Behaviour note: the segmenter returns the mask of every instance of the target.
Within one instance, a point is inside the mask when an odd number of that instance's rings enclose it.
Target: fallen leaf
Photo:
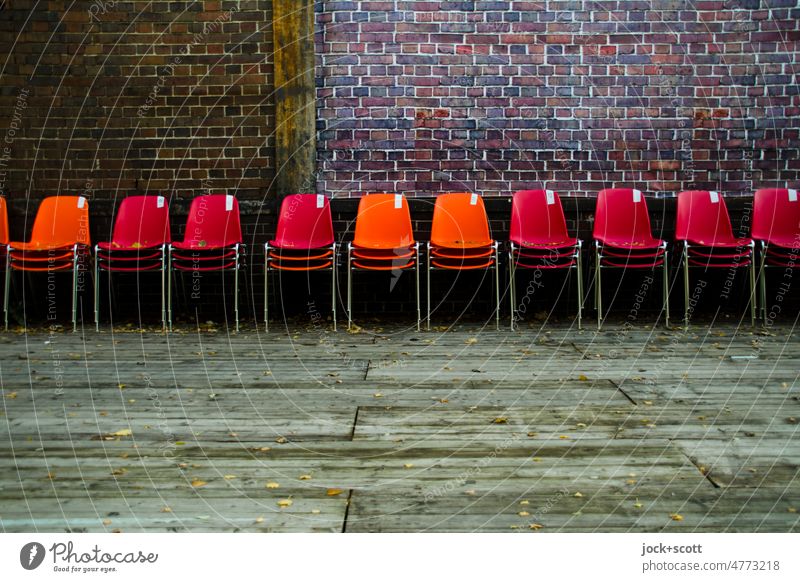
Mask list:
[[[518,512],[518,514],[519,516],[524,517],[528,516],[531,514],[527,511],[522,511]]]
[[[255,519],[255,523],[263,523],[264,519],[262,516],[260,516]]]
[[[282,499],[277,502],[278,506],[282,508],[290,507],[293,503],[291,499]]]
[[[113,436],[120,437],[129,436],[133,435],[131,429],[123,429],[110,434]]]
[[[529,505],[529,501],[527,500],[522,500],[521,502],[520,500],[520,505]]]
[[[542,460],[542,458],[540,457],[534,457],[531,459],[535,462],[541,462]]]
[[[505,424],[508,422],[508,418],[506,417],[498,417],[493,420],[493,423],[498,424]]]
[[[411,463],[407,463],[402,466],[406,469],[414,468],[413,467],[415,466]]]
[[[279,444],[284,444],[288,442],[286,438],[281,436],[275,439],[275,442]]]
[[[790,513],[797,513],[797,509],[794,507],[790,507],[786,510]]]
[[[6,398],[12,399],[16,399],[18,394],[16,393],[18,392],[11,392],[6,394]]]
[[[309,480],[313,477],[311,475],[305,474],[299,476],[299,480]]]
[[[196,478],[191,482],[191,487],[202,487],[208,484],[207,483],[207,482]]]
[[[578,380],[581,381],[588,381],[588,377],[586,375],[582,374],[578,376]]]
[[[171,513],[172,511],[172,509],[170,507],[166,506],[164,507],[162,507],[160,511],[162,513]]]
[[[639,509],[643,507],[642,503],[636,502],[638,503],[634,503],[633,506],[634,508]]]
[[[238,477],[235,475],[224,475],[224,479],[226,480],[230,480],[235,479]]]
[[[543,525],[537,523],[533,523],[529,525],[529,529],[534,530],[538,530],[543,528]]]
[[[683,521],[683,519],[684,519],[682,515],[675,513],[671,514],[670,513],[670,518],[674,521]]]
[[[379,392],[378,393],[374,393],[373,396],[375,398],[379,398],[383,397],[383,394]]]
[[[337,496],[343,493],[343,489],[333,488],[328,488],[326,494],[328,496]]]
[[[473,345],[477,343],[478,343],[478,339],[474,337],[472,337],[465,340],[465,344],[469,345]]]
[[[112,522],[113,521],[109,519],[105,519],[102,521],[103,525],[107,526],[111,524]]]
[[[577,492],[572,495],[576,498],[581,498],[585,496],[581,493],[581,492]]]
[[[269,489],[276,489],[280,487],[280,484],[276,482],[270,482],[266,483],[265,487]]]

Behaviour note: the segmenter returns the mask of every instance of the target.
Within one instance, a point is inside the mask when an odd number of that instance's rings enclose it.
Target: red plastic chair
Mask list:
[[[690,305],[689,292],[689,267],[700,267],[705,269],[722,268],[729,269],[748,268],[750,272],[751,302],[751,319],[754,326],[756,314],[755,287],[754,242],[749,238],[738,238],[733,235],[729,216],[723,196],[714,191],[685,191],[678,194],[675,240],[683,243],[682,256],[684,275],[685,309],[684,322],[688,326]]]
[[[175,242],[169,245],[168,252],[170,271],[193,272],[223,272],[232,271],[234,275],[234,302],[235,330],[239,330],[238,290],[239,284],[239,271],[242,265],[244,250],[242,240],[240,212],[238,202],[233,195],[214,194],[198,196],[191,203],[183,241]],[[172,276],[168,278],[167,295],[167,305],[169,329],[172,330]]]
[[[800,203],[797,189],[760,189],[755,194],[752,220],[751,237],[760,244],[760,263],[758,276],[761,299],[761,313],[765,323],[768,315],[766,280],[766,268],[800,269]]]
[[[331,271],[331,285],[333,328],[337,329],[336,317],[337,287],[336,281],[337,271],[337,255],[329,200],[323,194],[294,194],[283,198],[275,236],[273,240],[265,244],[265,281],[264,320],[268,330],[269,271],[294,272]]]
[[[431,270],[449,270],[462,271],[486,269],[494,270],[496,303],[495,317],[497,330],[499,327],[500,299],[499,278],[499,245],[491,236],[489,223],[482,197],[478,193],[442,193],[436,198],[431,229],[431,239],[427,246],[427,328],[430,329],[431,311]]]
[[[99,242],[95,247],[95,289],[94,304],[96,329],[99,329],[99,319],[100,303],[99,283],[100,271],[105,271],[110,275],[114,272],[138,272],[161,271],[161,311],[162,327],[166,330],[166,302],[165,295],[167,264],[167,248],[171,241],[171,237],[168,206],[164,196],[130,196],[123,199],[117,212],[111,239],[107,242]]]
[[[638,269],[654,269],[660,265],[663,270],[663,308],[665,312],[665,323],[669,327],[668,268],[668,258],[667,243],[652,236],[648,210],[644,195],[637,189],[604,189],[598,194],[593,235],[595,240],[595,308],[597,309],[598,329],[602,323],[602,272],[603,268]]]
[[[578,327],[581,329],[583,297],[582,263],[581,259],[582,241],[569,235],[562,205],[558,194],[550,190],[524,190],[515,193],[512,200],[512,211],[509,242],[509,267],[511,310],[511,328],[514,329],[516,318],[516,299],[515,276],[517,269],[549,270],[554,269],[574,269],[577,275],[578,307],[577,315]]]
[[[354,270],[383,271],[391,271],[399,276],[401,271],[414,269],[416,277],[417,329],[420,330],[421,314],[419,279],[419,243],[415,242],[407,199],[401,194],[369,194],[360,199],[356,221],[354,240],[348,244],[348,265],[347,296],[348,330],[351,326],[352,318],[352,275]]]
[[[31,272],[47,272],[72,271],[72,317],[73,331],[77,326],[77,309],[78,273],[85,270],[85,263],[90,257],[90,244],[88,202],[84,196],[53,196],[43,199],[38,209],[34,222],[30,242],[12,241],[8,243],[8,251],[6,257],[7,273],[4,298],[4,315],[6,329],[8,325],[8,305],[10,285],[10,271],[15,270]]]

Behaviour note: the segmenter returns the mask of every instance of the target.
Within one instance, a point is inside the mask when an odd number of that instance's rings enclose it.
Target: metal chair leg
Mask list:
[[[578,329],[582,330],[583,291],[582,259],[582,252],[580,244],[577,249],[576,260],[577,287],[578,301],[578,309],[577,313],[578,325]]]
[[[234,281],[234,305],[235,327],[235,331],[239,333],[239,292],[238,294],[239,282],[239,245],[237,244],[235,248],[235,258]]]
[[[98,246],[95,246],[94,276],[93,285],[94,307],[94,319],[96,331],[99,331],[99,297],[100,293],[99,286],[100,288],[99,271]],[[109,276],[110,278],[110,271]]]
[[[515,300],[515,267],[513,255],[514,248],[512,242],[510,248],[508,255],[509,275],[509,286],[510,308],[510,326],[511,332],[515,330],[516,307]]]
[[[496,321],[496,330],[499,331],[500,329],[500,293],[499,260],[499,248],[498,243],[495,243],[495,281],[496,303],[496,313],[495,317]]]
[[[665,324],[668,329],[669,327],[670,312],[669,299],[669,282],[668,275],[669,271],[668,266],[668,252],[666,249],[664,253],[663,274],[663,298],[665,313]]]
[[[751,246],[749,271],[750,285],[750,300],[751,322],[751,326],[755,327],[757,305],[756,294],[755,269],[755,257],[754,248]]]
[[[348,322],[347,329],[350,330],[352,323],[352,252],[352,246],[348,244],[347,259],[347,306]]]
[[[762,242],[759,275],[759,283],[761,299],[761,304],[760,308],[763,322],[766,324],[767,316],[767,306],[766,304],[767,300],[766,277],[765,279],[766,271],[765,272],[766,264],[766,250],[764,245]]]
[[[264,315],[265,331],[269,332],[268,304],[269,300],[269,245],[265,243],[264,278]]]
[[[166,332],[167,328],[166,317],[166,299],[165,295],[166,273],[166,249],[165,245],[162,245],[161,252],[161,313],[162,331]]]
[[[597,313],[597,326],[599,331],[601,329],[602,319],[602,306],[601,283],[601,269],[599,248],[596,246],[595,261],[595,301]]]
[[[427,292],[427,306],[426,329],[430,332],[431,326],[431,246],[429,241],[427,244],[426,260]]]
[[[6,332],[8,329],[8,309],[10,285],[11,267],[10,268],[11,259],[10,248],[6,248],[4,295],[3,303],[4,315],[4,325]]]
[[[419,243],[415,243],[415,258],[416,262],[415,271],[416,289],[417,311],[417,332],[421,331],[421,306],[420,283],[419,268],[420,270],[419,251]]]
[[[332,263],[331,267],[332,273],[331,289],[332,303],[332,307],[333,331],[337,332],[337,299],[338,295],[337,280],[337,270],[338,260],[336,243],[332,243]]]
[[[73,332],[77,332],[77,284],[78,254],[77,245],[73,245],[73,249],[72,292],[72,316]]]
[[[682,257],[684,276],[684,305],[685,309],[684,316],[684,325],[686,329],[688,329],[689,321],[689,274],[688,251],[688,246],[685,242]]]
[[[167,262],[168,267],[167,278],[167,308],[168,330],[170,333],[173,329],[172,297],[173,262],[172,253],[172,247],[170,244],[167,249],[168,253]]]

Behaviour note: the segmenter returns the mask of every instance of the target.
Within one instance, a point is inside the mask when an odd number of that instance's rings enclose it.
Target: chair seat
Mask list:
[[[98,259],[101,259],[107,261],[115,261],[132,262],[150,260],[161,257],[162,255],[160,251],[156,252],[150,252],[146,254],[137,253],[133,254],[125,254],[121,255],[117,254],[106,254],[98,252],[96,255]]]
[[[204,261],[221,260],[227,258],[233,257],[237,254],[235,250],[227,250],[221,253],[217,253],[220,249],[212,249],[216,254],[210,253],[209,254],[198,252],[188,255],[181,253],[172,253],[173,260],[182,261],[190,261],[194,262],[199,261]]]
[[[162,265],[160,261],[155,263],[139,264],[136,266],[128,266],[122,267],[110,264],[100,261],[97,267],[104,271],[113,272],[141,272],[161,270]]]
[[[16,260],[30,262],[48,262],[72,259],[73,255],[72,251],[64,252],[60,252],[57,254],[53,254],[49,252],[43,253],[19,253],[13,250],[9,253],[12,260]]]
[[[33,265],[12,261],[10,264],[11,269],[20,271],[37,272],[44,272],[61,271],[72,270],[73,266],[73,262],[59,263],[55,263],[46,266],[42,266],[39,264]]]
[[[752,248],[744,252],[736,252],[732,253],[728,252],[721,252],[713,250],[716,247],[705,247],[701,250],[689,247],[689,256],[694,257],[724,259],[746,258],[752,256]],[[736,247],[717,247],[723,249],[735,248]]]
[[[305,252],[305,254],[299,254],[295,255],[285,254],[271,250],[269,251],[269,257],[276,260],[289,261],[309,261],[323,259],[331,257],[334,253],[330,250],[315,254],[310,254],[310,250]]]
[[[40,241],[30,242],[17,241],[13,242],[9,242],[8,245],[13,251],[36,252],[44,252],[56,250],[71,250],[75,244],[74,242],[64,241],[55,241],[48,243],[44,243]]]
[[[753,244],[753,240],[750,238],[721,238],[714,240],[688,240],[689,244],[692,245],[702,246],[712,248],[729,248],[749,246]]]
[[[234,245],[220,245],[204,244],[203,241],[191,241],[189,242],[183,241],[172,242],[172,249],[204,252],[202,251],[226,250],[235,248]]]
[[[391,260],[411,258],[415,255],[415,250],[403,248],[391,249],[387,251],[377,251],[354,247],[352,251],[352,256],[356,258],[368,260]]]
[[[724,262],[702,261],[689,257],[689,264],[692,266],[711,268],[730,268],[749,267],[752,261],[748,259],[736,262]]]
[[[275,269],[285,271],[308,271],[321,270],[330,268],[333,264],[333,260],[328,260],[321,263],[311,263],[304,265],[292,264],[284,265],[279,261],[274,261],[270,262],[269,267],[271,269]]]
[[[210,265],[204,264],[203,266],[188,264],[184,264],[180,262],[174,262],[172,266],[176,269],[182,271],[198,271],[202,272],[213,271],[219,271],[233,269],[236,264],[236,260],[231,261],[227,261],[219,265]]]
[[[532,259],[551,260],[575,256],[576,252],[574,248],[570,249],[565,252],[558,252],[563,250],[563,248],[554,248],[550,249],[536,249],[540,252],[531,252],[527,249],[514,249],[513,253],[513,257],[517,259],[523,258]]]
[[[476,262],[468,259],[462,260],[458,260],[436,259],[431,261],[432,266],[443,269],[454,270],[472,270],[485,269],[491,267],[495,264],[494,258],[492,257],[487,260],[483,260]]]
[[[549,239],[527,240],[510,240],[516,245],[521,248],[532,249],[564,248],[577,246],[578,242],[578,238],[565,238],[554,240]]]
[[[415,267],[417,261],[413,260],[403,263],[395,263],[387,264],[387,261],[373,262],[368,259],[358,259],[352,261],[352,265],[360,269],[380,271],[409,269]]]
[[[494,251],[494,247],[483,247],[472,249],[458,249],[435,247],[431,247],[431,255],[437,257],[451,259],[467,259],[488,257],[492,255]]]
[[[97,247],[102,250],[118,252],[132,252],[151,249],[157,249],[161,247],[163,243],[145,244],[139,244],[138,246],[128,245],[121,245],[112,241],[97,242]]]
[[[767,243],[768,247],[773,246],[785,249],[786,251],[790,251],[792,249],[800,249],[800,237],[796,237],[786,236],[782,237],[776,236],[762,242]]]
[[[644,238],[632,240],[628,239],[615,239],[611,238],[603,239],[597,238],[603,247],[630,250],[647,250],[656,249],[665,245],[664,240],[652,238]]]
[[[616,260],[612,260],[605,258],[601,258],[601,266],[637,269],[645,269],[643,268],[651,269],[664,264],[663,256],[658,257],[646,257],[650,260],[642,262],[631,262],[633,261],[620,262]]]

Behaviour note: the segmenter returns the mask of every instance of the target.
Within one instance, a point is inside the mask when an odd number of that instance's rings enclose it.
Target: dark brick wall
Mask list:
[[[673,193],[694,187],[729,192],[751,192],[763,185],[800,184],[800,99],[797,74],[800,13],[796,0],[626,1],[553,0],[546,2],[512,1],[341,1],[318,3],[318,190],[346,195],[381,190],[411,194],[469,190],[489,194],[509,194],[517,189],[543,185],[563,193],[592,194],[605,187],[626,185],[650,192]]]
[[[192,2],[158,0],[148,3],[108,0],[49,1],[15,0],[4,2],[0,11],[0,52],[3,56],[0,91],[0,137],[3,163],[0,190],[10,197],[82,192],[94,199],[134,193],[195,193],[205,190],[237,192],[241,197],[264,197],[273,178],[272,133],[273,129],[271,1],[267,0],[212,0]]]

